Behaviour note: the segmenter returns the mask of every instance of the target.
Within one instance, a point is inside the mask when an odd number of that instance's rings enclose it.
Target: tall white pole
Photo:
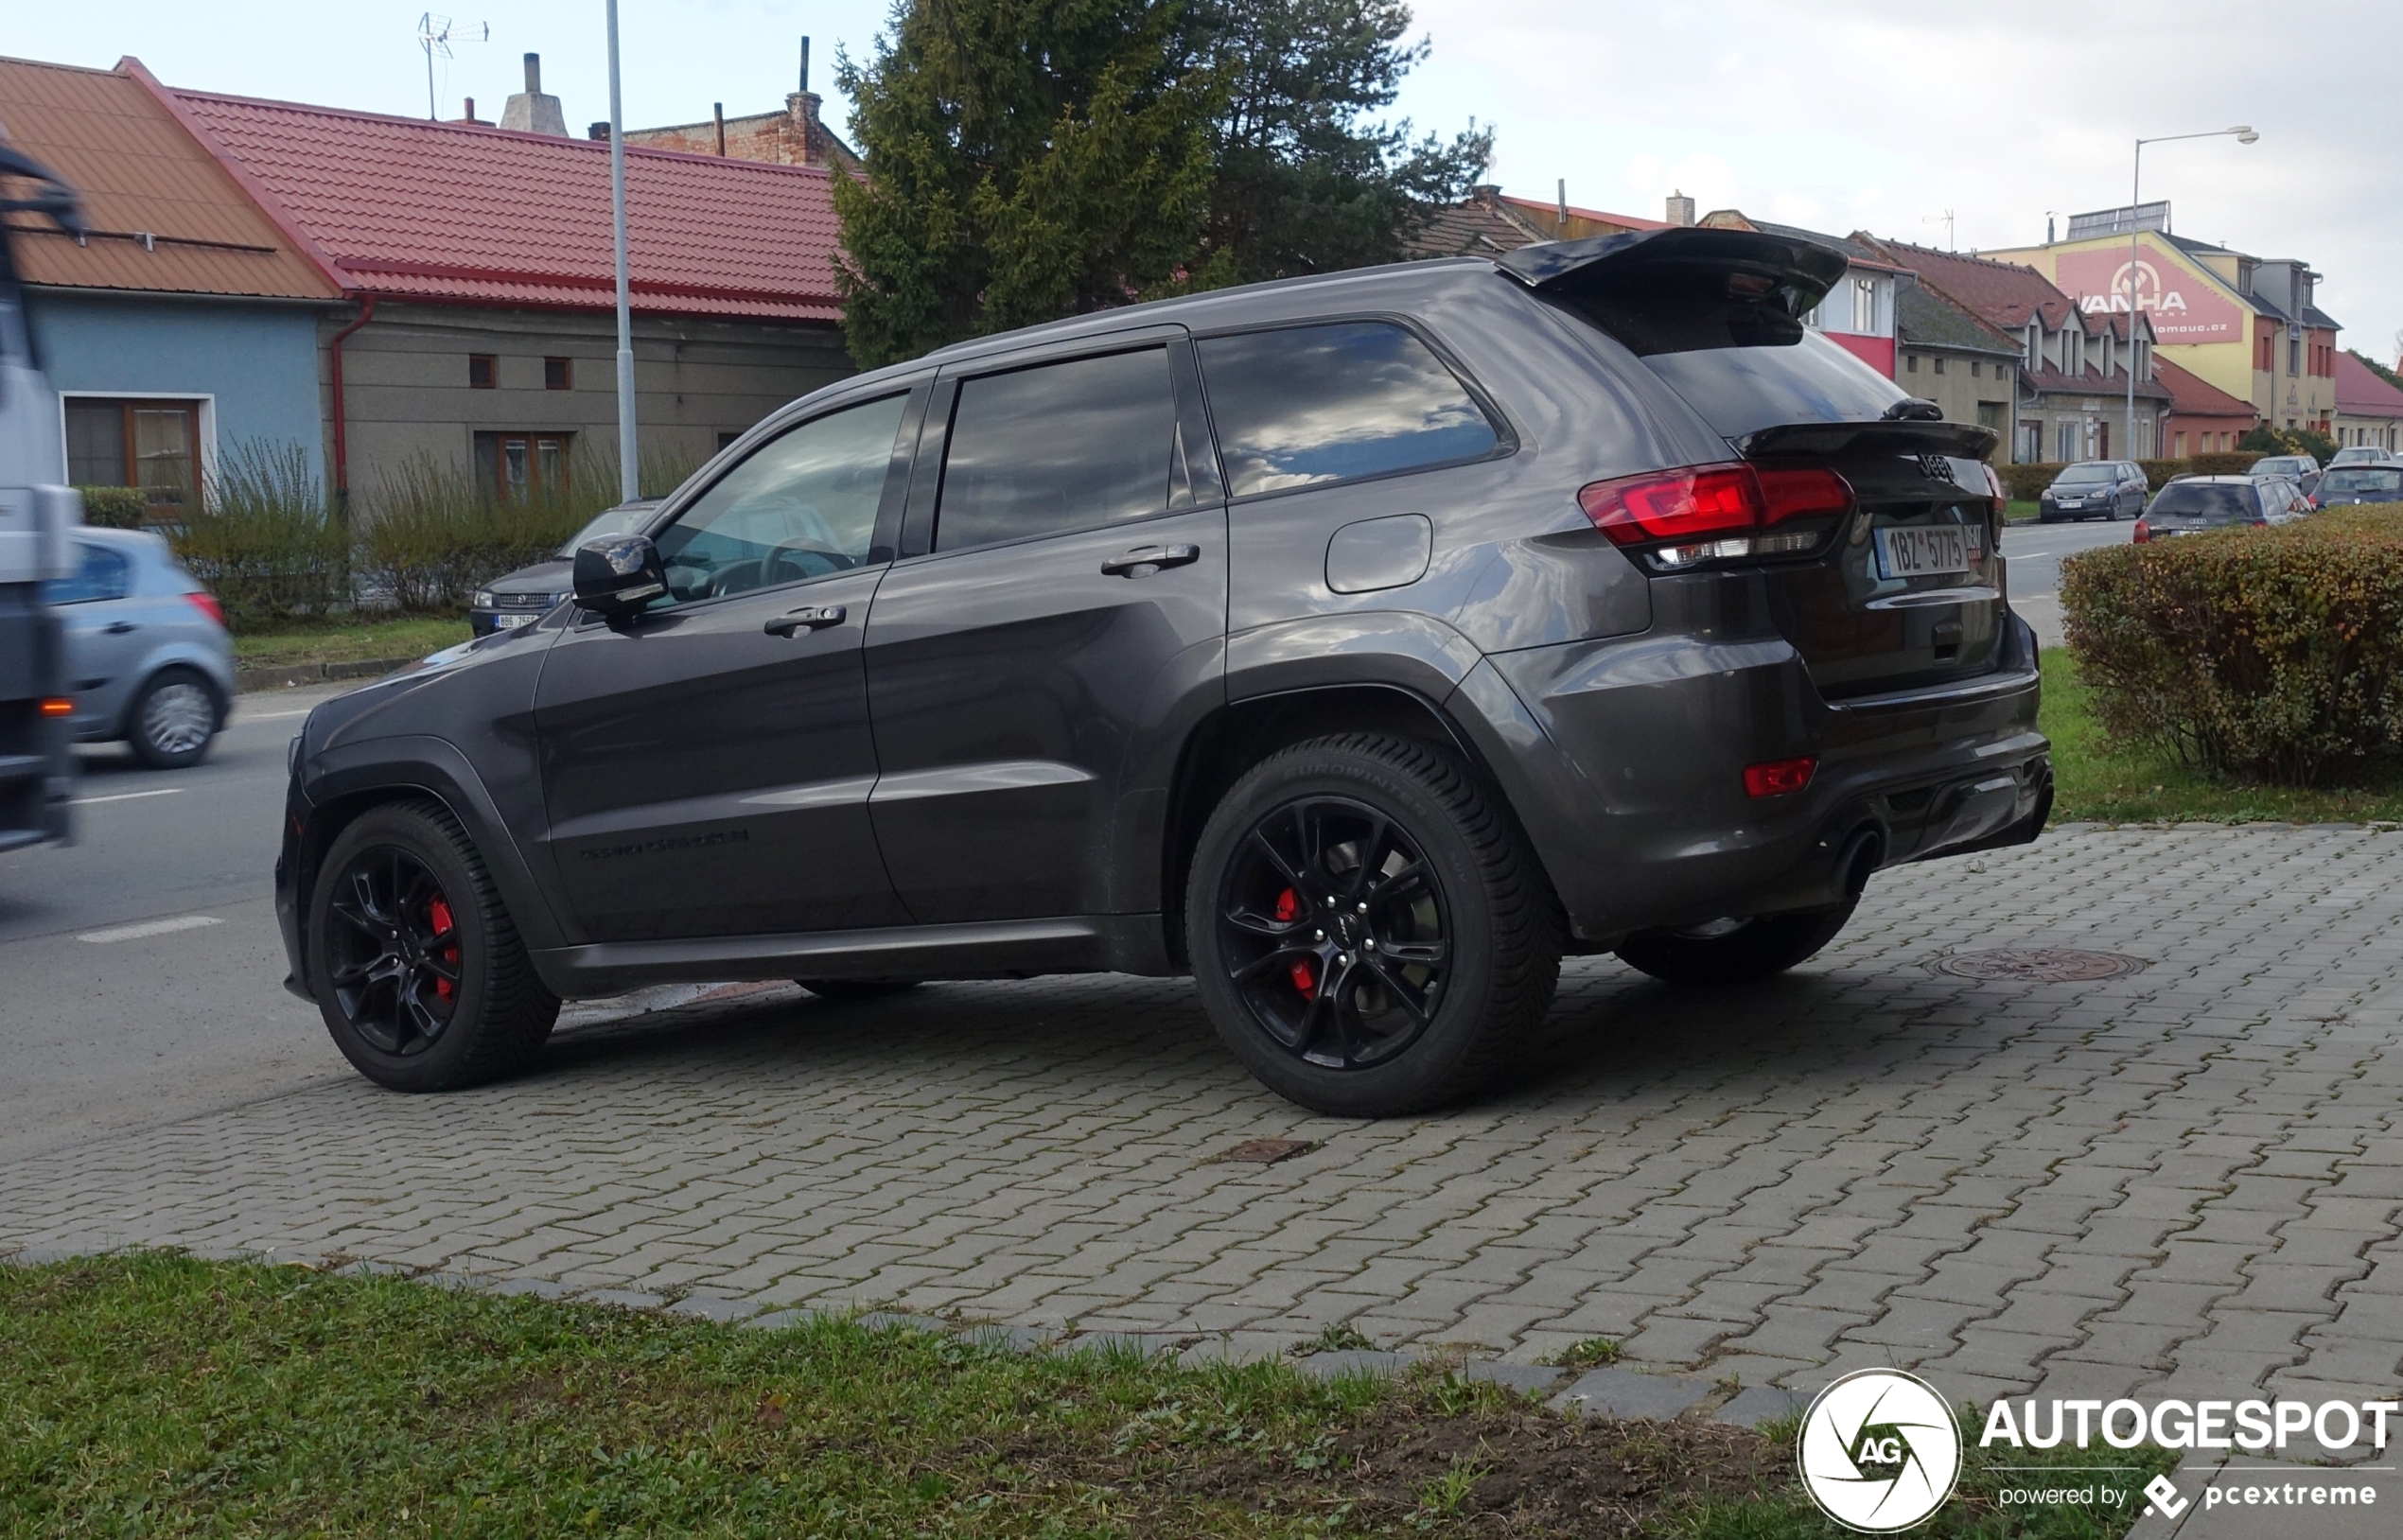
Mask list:
[[[626,196],[617,0],[606,0],[609,89],[610,153],[617,335],[616,369],[622,501],[632,501],[640,496],[634,370],[631,328]]]
[[[2139,266],[2139,243],[2140,221],[2137,215],[2140,195],[2142,137],[2135,141],[2130,213],[2131,232],[2131,258],[2128,280],[2129,312],[2127,354],[2124,362],[2128,376],[2124,458],[2133,460],[2139,457],[2136,434],[2135,396],[2136,324],[2140,303]]]

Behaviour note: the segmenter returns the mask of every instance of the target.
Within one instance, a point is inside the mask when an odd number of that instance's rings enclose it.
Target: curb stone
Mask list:
[[[1672,1420],[1705,1402],[1718,1388],[1713,1382],[1646,1374],[1616,1368],[1599,1368],[1586,1374],[1551,1401],[1556,1409],[1584,1415],[1626,1419]]]
[[[1495,1384],[1527,1394],[1539,1394],[1550,1391],[1558,1382],[1565,1371],[1553,1367],[1505,1362],[1498,1360],[1480,1360],[1467,1363],[1459,1372],[1466,1380]]]
[[[1294,1366],[1303,1373],[1324,1380],[1351,1375],[1387,1376],[1398,1374],[1423,1357],[1418,1355],[1373,1350],[1338,1350],[1315,1354],[1294,1360]]]
[[[711,1296],[687,1295],[669,1304],[664,1308],[665,1313],[724,1323],[738,1323],[757,1314],[759,1308],[754,1304]]]
[[[1755,1386],[1744,1389],[1712,1413],[1712,1421],[1722,1424],[1755,1429],[1764,1423],[1801,1416],[1807,1409],[1807,1400],[1790,1391],[1775,1387]]]
[[[255,665],[236,670],[236,692],[246,693],[294,688],[358,678],[377,677],[420,661],[414,656],[281,665]]]

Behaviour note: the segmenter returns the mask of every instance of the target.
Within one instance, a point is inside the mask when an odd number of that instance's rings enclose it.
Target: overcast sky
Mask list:
[[[2262,141],[2200,140],[2148,150],[2143,195],[2172,201],[2177,230],[2270,256],[2300,256],[2324,274],[2321,305],[2346,325],[2341,341],[2391,363],[2403,320],[2403,290],[2394,282],[2403,211],[2403,4],[2383,0],[2264,6],[2257,0],[2164,0],[2148,6],[2061,0],[1894,5],[1891,0],[1418,0],[1418,23],[1435,45],[1398,108],[1425,127],[1498,126],[1497,179],[1511,192],[1548,199],[1564,177],[1572,203],[1658,218],[1668,192],[1836,234],[1857,229],[1940,246],[1948,209],[1962,251],[2040,242],[2047,218],[2127,201],[2131,138],[2252,124]],[[240,7],[118,0],[110,6],[14,7],[0,47],[24,57],[102,66],[130,52],[172,84],[397,113],[427,111],[426,60],[415,40],[423,0],[248,0]],[[887,11],[878,0],[623,0],[626,118],[633,127],[706,119],[715,100],[732,114],[774,107],[794,85],[799,35],[815,36],[814,85],[830,94],[835,44],[863,52]],[[471,95],[488,118],[518,85],[521,53],[538,50],[571,127],[607,115],[600,0],[496,0],[452,13],[469,34],[488,23],[490,42],[461,42],[436,65],[435,93],[446,117]]]

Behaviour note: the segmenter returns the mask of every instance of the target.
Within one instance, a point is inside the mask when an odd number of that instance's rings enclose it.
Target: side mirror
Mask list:
[[[663,564],[654,542],[648,536],[626,534],[600,537],[586,543],[575,551],[572,571],[572,590],[575,603],[610,620],[629,616],[667,591]]]

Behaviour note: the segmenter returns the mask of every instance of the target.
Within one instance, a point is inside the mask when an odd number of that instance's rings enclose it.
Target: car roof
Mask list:
[[[2183,485],[2206,484],[2229,484],[2251,485],[2264,480],[2278,479],[2273,476],[2258,476],[2251,474],[2225,474],[2202,476],[2184,476],[2175,479],[2172,484]]]

